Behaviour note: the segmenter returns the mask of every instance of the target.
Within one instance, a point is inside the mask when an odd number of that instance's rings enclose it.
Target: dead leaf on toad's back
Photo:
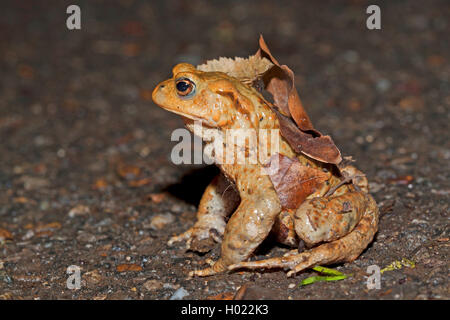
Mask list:
[[[233,59],[231,58],[221,57],[218,59],[209,60],[204,64],[197,66],[198,70],[207,72],[211,71],[218,72],[223,72],[233,77],[238,78],[240,81],[252,86],[253,81],[258,78],[262,76],[266,71],[273,67],[273,63],[268,60],[269,59],[259,57],[255,55],[247,58],[236,57]]]
[[[296,126],[292,120],[275,110],[280,124],[280,130],[282,135],[289,143],[296,153],[303,153],[316,160],[336,164],[341,163],[341,156],[339,151],[335,146],[333,140],[328,136],[315,137],[302,131]],[[327,161],[323,160],[327,158]]]
[[[285,115],[292,116],[299,127],[304,131],[311,130],[315,130],[298,96],[294,83],[294,73],[285,65],[280,65],[278,61],[273,57],[264,40],[261,34],[259,41],[259,45],[260,47],[255,55],[261,57],[266,57],[276,66],[264,75],[264,80],[267,91],[273,95],[275,104],[281,111]]]
[[[281,134],[293,148],[296,152],[304,154],[312,158],[326,163],[337,164],[341,162],[342,158],[339,150],[335,145],[331,137],[322,135],[319,131],[314,128],[302,104],[297,91],[295,87],[293,71],[285,65],[280,65],[278,61],[272,56],[262,36],[260,36],[259,43],[259,48],[255,55],[250,56],[246,59],[238,57],[234,59],[222,57],[218,59],[208,61],[204,64],[197,66],[197,69],[203,71],[217,71],[226,73],[231,76],[235,77],[245,84],[254,86],[257,90],[261,79],[264,84],[264,89],[273,96],[274,106],[278,109],[277,116],[280,123]]]
[[[255,56],[268,58],[275,65],[263,75],[263,80],[267,91],[272,94],[274,101],[274,105],[278,108],[281,113],[277,112],[277,116],[280,123],[281,134],[293,148],[296,152],[305,154],[317,160],[327,163],[337,164],[341,162],[342,158],[339,150],[329,136],[324,136],[317,130],[313,126],[302,104],[295,86],[293,71],[285,65],[280,65],[270,52],[262,36],[260,36],[259,43],[260,47]]]
[[[268,165],[266,167],[267,172],[273,184],[275,190],[280,200],[283,209],[297,209],[302,202],[311,194],[316,191],[319,186],[325,182],[328,177],[326,173],[320,170],[302,165],[296,158],[290,158],[280,154],[276,154],[271,157]],[[277,160],[279,164],[275,164]]]

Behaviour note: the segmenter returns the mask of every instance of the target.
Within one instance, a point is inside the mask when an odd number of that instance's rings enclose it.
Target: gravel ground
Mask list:
[[[0,299],[170,299],[173,295],[190,299],[229,297],[245,284],[244,299],[449,299],[449,171],[450,150],[448,129],[449,117],[449,1],[392,1],[381,4],[381,30],[368,30],[365,25],[367,1],[143,1],[122,0],[118,1],[79,1],[82,13],[82,30],[69,31],[66,27],[66,9],[70,1],[2,1],[0,21],[0,66],[2,74],[0,90]],[[218,248],[203,256],[185,250],[181,244],[171,247],[165,245],[170,236],[185,230],[194,223],[196,206],[203,189],[217,171],[214,167],[176,166],[170,162],[171,131],[182,126],[181,119],[156,107],[148,96],[156,83],[167,78],[173,65],[182,61],[196,64],[220,56],[246,56],[255,52],[261,32],[276,58],[295,71],[297,88],[316,128],[332,136],[344,155],[352,155],[371,182],[371,190],[381,209],[380,228],[375,240],[356,262],[333,266],[352,277],[336,282],[322,282],[298,288],[299,281],[316,273],[308,271],[288,279],[283,271],[240,272],[204,278],[187,279],[188,270],[200,267],[205,258],[217,258]],[[368,265],[383,267],[408,258],[416,264],[382,273],[381,289],[368,290],[366,284]],[[67,289],[67,267],[72,265],[81,267],[81,290]],[[257,253],[258,258],[281,255],[286,249],[268,241]]]

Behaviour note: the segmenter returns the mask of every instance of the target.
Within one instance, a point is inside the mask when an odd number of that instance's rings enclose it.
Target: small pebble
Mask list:
[[[71,218],[73,218],[77,216],[81,216],[86,215],[90,213],[90,208],[84,205],[77,205],[69,211],[68,216]]]
[[[175,292],[170,298],[169,300],[181,300],[185,297],[189,295],[189,292],[182,287],[175,291]]]
[[[154,216],[151,220],[150,225],[149,227],[152,229],[157,230],[161,229],[168,224],[173,222],[174,221],[174,217],[172,214],[168,213],[167,214],[163,214]]]
[[[143,286],[147,291],[155,291],[163,288],[163,283],[160,281],[156,280],[152,279],[154,280],[149,280],[144,283]]]
[[[77,237],[77,240],[81,242],[85,242],[89,243],[95,242],[97,239],[97,237],[93,234],[85,232],[81,232]]]

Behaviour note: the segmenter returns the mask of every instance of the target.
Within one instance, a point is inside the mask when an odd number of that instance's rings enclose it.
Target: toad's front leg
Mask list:
[[[222,173],[213,179],[206,189],[201,199],[197,213],[197,220],[193,227],[179,235],[172,237],[167,243],[171,245],[176,242],[187,240],[186,248],[200,252],[207,252],[214,246],[215,242],[220,242],[225,229],[225,217],[232,213],[239,203],[239,196],[231,182],[227,180]]]
[[[226,271],[230,265],[246,260],[266,237],[272,228],[275,220],[281,209],[277,196],[273,188],[262,188],[259,190],[255,190],[250,194],[241,195],[242,200],[239,206],[227,223],[221,248],[221,257],[211,267],[201,270],[197,270],[190,272],[190,276],[207,276]]]

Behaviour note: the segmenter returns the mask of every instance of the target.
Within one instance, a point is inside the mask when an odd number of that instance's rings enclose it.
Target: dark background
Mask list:
[[[368,1],[103,1],[2,1],[0,5],[0,288],[0,298],[135,299],[169,299],[177,289],[183,288],[191,299],[203,299],[222,293],[230,295],[247,283],[246,298],[297,299],[339,298],[376,299],[448,299],[448,213],[450,148],[448,131],[449,113],[449,47],[448,43],[450,8],[448,1],[389,1],[376,3],[381,7],[381,30],[367,30],[366,25]],[[217,258],[217,248],[205,256],[184,251],[182,243],[170,248],[165,244],[170,236],[185,230],[194,223],[197,200],[215,169],[189,166],[175,166],[170,162],[171,132],[183,124],[178,117],[155,107],[150,98],[151,91],[158,82],[171,76],[171,67],[182,61],[196,64],[221,56],[248,56],[256,51],[259,34],[263,34],[275,58],[295,71],[297,88],[314,125],[323,133],[330,134],[344,155],[352,155],[371,182],[371,190],[381,209],[380,230],[374,242],[355,262],[334,267],[353,276],[340,282],[318,283],[302,288],[292,287],[314,272],[306,271],[289,280],[282,271],[233,273],[201,279],[186,280],[188,271],[200,267],[206,257]],[[383,268],[402,257],[414,260],[416,267],[384,272],[381,290],[366,290],[366,267],[375,264]],[[66,288],[66,267],[77,264],[82,270],[82,289],[74,292]],[[66,7],[74,2],[81,7],[81,30],[69,31],[66,27]],[[281,255],[286,249],[267,242],[256,258]]]

